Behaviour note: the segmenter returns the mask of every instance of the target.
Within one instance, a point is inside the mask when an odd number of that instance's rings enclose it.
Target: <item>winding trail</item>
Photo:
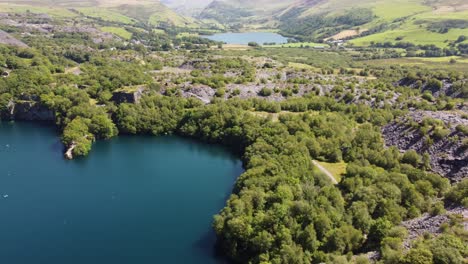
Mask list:
[[[312,163],[320,170],[326,175],[329,177],[333,184],[338,184],[338,182],[332,174],[316,161],[314,160],[312,160]]]

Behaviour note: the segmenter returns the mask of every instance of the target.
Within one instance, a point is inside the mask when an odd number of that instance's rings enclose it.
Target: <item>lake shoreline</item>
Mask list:
[[[60,263],[86,263],[87,256],[94,255],[110,260],[114,255],[124,259],[131,255],[149,255],[141,263],[153,263],[158,260],[170,264],[174,259],[184,260],[191,259],[190,263],[225,263],[216,253],[216,235],[211,226],[213,216],[221,210],[232,193],[234,184],[244,171],[241,160],[231,152],[217,144],[206,144],[199,140],[179,136],[121,135],[107,141],[101,140],[94,143],[91,155],[69,162],[64,158],[61,149],[55,146],[58,139],[55,126],[49,125],[40,130],[35,122],[19,122],[0,123],[0,155],[5,162],[7,173],[0,173],[1,193],[10,195],[0,205],[0,209],[10,212],[0,222],[3,227],[15,232],[1,232],[5,235],[0,241],[4,246],[0,252],[8,250],[13,263],[32,263],[24,260],[19,247],[30,250],[31,256],[42,260],[42,251],[34,251],[40,246],[27,246],[32,243],[40,243],[47,234],[49,244],[62,249],[66,254],[51,259],[61,259]],[[69,238],[84,238],[92,229],[98,244],[90,242],[75,253]],[[28,222],[25,232],[14,231],[20,211],[36,217],[24,217]],[[129,254],[114,248],[136,240],[144,242],[145,246],[128,248]],[[188,230],[184,230],[181,222],[189,217],[192,222]],[[10,206],[28,201],[19,212]],[[27,231],[40,225],[41,231]],[[28,238],[30,233],[39,234],[33,239]],[[42,211],[41,213],[29,212],[29,208]],[[104,247],[100,253],[94,252],[98,247]],[[68,261],[67,254],[74,257],[73,261]],[[26,167],[23,163],[25,159],[31,162]],[[53,255],[50,251],[44,249],[44,254]],[[151,205],[151,210],[146,209],[145,205]],[[131,205],[126,213],[125,205]],[[11,233],[18,242],[9,237]],[[110,252],[120,252],[111,256]],[[58,214],[60,224],[56,223]],[[117,233],[119,239],[112,237]],[[168,194],[176,198],[167,198]],[[2,242],[8,240],[8,245]]]

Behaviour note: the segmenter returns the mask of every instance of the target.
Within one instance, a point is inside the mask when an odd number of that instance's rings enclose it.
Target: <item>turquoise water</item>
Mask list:
[[[62,146],[54,129],[48,126],[26,123],[0,123],[0,263],[78,264],[161,263],[221,263],[214,257],[213,250],[215,238],[211,228],[212,218],[224,205],[237,176],[242,172],[241,162],[222,148],[176,137],[147,137],[143,136],[121,137],[105,142],[96,142],[89,157],[71,161],[63,160]]]
[[[284,37],[276,33],[264,32],[249,32],[245,33],[221,33],[208,36],[204,36],[204,37],[212,40],[217,41],[223,42],[229,44],[241,44],[246,45],[250,42],[255,42],[259,44],[269,43],[273,43],[280,44],[287,43],[287,38]]]

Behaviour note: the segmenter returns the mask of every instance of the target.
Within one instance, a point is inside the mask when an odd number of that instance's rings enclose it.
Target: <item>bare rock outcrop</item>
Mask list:
[[[0,44],[15,46],[23,48],[27,48],[28,47],[26,44],[19,40],[15,38],[6,32],[2,30],[0,30]]]
[[[438,236],[437,235],[441,234],[441,229],[442,224],[450,222],[450,216],[455,214],[463,216],[463,221],[464,229],[468,231],[468,209],[461,207],[457,207],[448,210],[445,214],[438,215],[432,216],[427,213],[418,218],[413,219],[403,222],[402,224],[408,231],[408,236],[404,242],[404,247],[409,249],[412,241],[420,237],[426,233]]]
[[[387,146],[395,146],[403,152],[412,149],[416,151],[420,154],[428,153],[430,157],[430,163],[432,171],[450,179],[451,181],[456,182],[468,177],[468,151],[463,145],[463,141],[468,137],[455,129],[459,125],[468,126],[468,120],[463,118],[460,112],[446,112],[440,111],[436,112],[428,111],[414,111],[407,116],[399,120],[393,122],[383,127],[382,132]],[[442,138],[433,138],[434,130],[428,131],[427,135],[423,135],[418,129],[410,125],[411,121],[420,124],[427,118],[436,119],[442,121],[449,131],[447,135]],[[428,137],[433,140],[432,144],[428,144]]]
[[[118,104],[123,103],[138,103],[145,92],[147,87],[143,86],[138,86],[136,87],[128,87],[124,88],[114,91],[111,100]]]
[[[75,149],[77,145],[76,143],[72,143],[66,150],[64,154],[64,155],[66,159],[71,160],[74,158],[73,154],[73,150]]]

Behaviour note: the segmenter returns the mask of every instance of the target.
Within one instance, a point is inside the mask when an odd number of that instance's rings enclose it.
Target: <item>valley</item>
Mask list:
[[[108,241],[123,233],[131,240],[105,244],[102,263],[117,261],[116,251],[123,255],[122,264],[140,258],[145,264],[161,261],[168,263],[218,263],[215,255],[230,263],[429,263],[463,263],[467,260],[468,108],[468,8],[462,0],[407,1],[365,0],[244,1],[120,0],[20,0],[12,2],[0,0],[0,136],[0,156],[17,164],[15,170],[22,171],[20,156],[13,156],[10,138],[20,147],[21,137],[30,137],[37,158],[60,168],[50,172],[32,157],[27,162],[37,167],[38,175],[73,192],[77,183],[90,192],[82,208],[97,216],[94,222],[83,216],[73,215],[76,221],[90,221],[77,227],[95,230],[96,237]],[[124,221],[132,212],[132,206],[124,212],[113,206],[106,214],[93,212],[93,196],[104,208],[107,201],[98,195],[104,179],[112,182],[113,175],[127,185],[113,186],[122,192],[129,185],[128,197],[139,214],[129,222]],[[12,180],[34,181],[21,187],[32,190],[40,184],[33,173],[22,172],[15,179],[7,169],[0,172],[1,194],[0,202],[18,202]],[[163,173],[156,168],[153,158],[181,169],[186,167],[177,157],[197,157],[198,153],[206,153],[218,161],[192,161],[193,168],[180,173],[191,181],[173,179],[170,168]],[[28,226],[42,228],[35,219],[50,219],[69,209],[59,207],[54,210],[42,205],[47,214],[40,218],[30,213]],[[38,254],[41,243],[27,244],[27,235],[9,245],[14,253],[28,245],[34,254]],[[70,228],[63,247],[71,252],[81,235]],[[0,208],[10,217],[5,230],[19,217],[7,203],[0,203]],[[165,198],[172,204],[161,208],[169,210],[163,222],[158,216],[158,207]],[[149,241],[145,246],[151,254],[136,250],[129,244],[141,240]],[[176,147],[163,148],[171,142],[184,150],[169,159],[164,156]],[[194,232],[180,231],[180,226],[191,226],[194,215],[200,217]],[[34,130],[47,125],[46,139],[40,140]],[[104,223],[119,223],[132,225],[110,230]],[[55,199],[62,201],[64,193],[52,190]],[[92,244],[78,256],[93,254]],[[171,241],[171,251],[163,251],[165,244],[163,240]],[[163,183],[173,183],[174,193],[169,192]],[[58,231],[54,225],[44,225],[51,233]],[[167,176],[161,184],[144,184],[143,180],[152,183]],[[139,203],[154,203],[155,207],[139,207]],[[67,182],[66,174],[73,175],[74,183]],[[67,256],[61,256],[58,263],[67,262]],[[191,140],[203,142],[199,149]],[[67,196],[72,209],[77,204]],[[188,204],[191,195],[204,200],[193,200]],[[36,241],[47,241],[45,234]],[[28,208],[40,206],[30,202]]]

